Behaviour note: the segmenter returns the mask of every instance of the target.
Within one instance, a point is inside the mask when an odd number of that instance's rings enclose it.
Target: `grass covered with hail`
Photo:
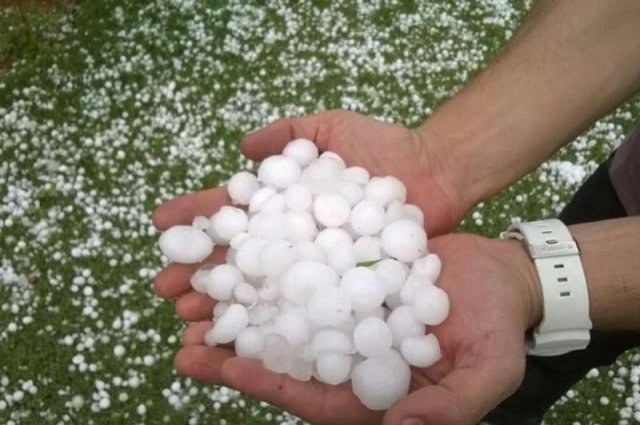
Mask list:
[[[202,385],[174,374],[171,362],[184,324],[173,315],[172,306],[157,299],[151,292],[151,279],[161,267],[151,212],[158,203],[176,195],[219,184],[240,168],[253,166],[238,155],[237,140],[244,133],[281,116],[306,114],[329,108],[346,108],[405,125],[416,125],[492,57],[517,26],[526,10],[526,2],[493,0],[420,2],[408,1],[373,2],[287,1],[260,2],[197,0],[61,1],[0,3],[0,367],[0,422],[5,424],[236,423],[263,424],[300,422],[279,410],[225,388]],[[471,211],[460,228],[494,237],[511,222],[555,216],[581,182],[622,138],[640,112],[637,98],[622,106],[517,184]],[[640,353],[624,355],[613,367],[594,371],[563,398],[547,417],[548,424],[603,424],[640,422]]]

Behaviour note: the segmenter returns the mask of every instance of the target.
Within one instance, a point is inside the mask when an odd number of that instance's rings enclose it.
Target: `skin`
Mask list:
[[[394,174],[408,187],[408,200],[423,209],[430,236],[449,232],[470,208],[529,172],[599,118],[640,88],[640,1],[569,0],[565,1],[537,0],[526,21],[498,58],[421,126],[413,130],[372,120],[352,112],[332,111],[308,117],[283,119],[243,138],[241,145],[244,155],[257,161],[281,151],[286,142],[299,136],[313,140],[321,150],[331,150],[341,155],[349,165],[365,166],[373,175]],[[210,348],[202,345],[202,333],[211,324],[198,322],[184,332],[184,346],[175,357],[177,371],[205,382],[228,385],[282,407],[314,423],[374,423],[414,425],[412,418],[427,424],[472,424],[517,388],[524,370],[524,334],[541,320],[542,306],[539,285],[533,266],[522,246],[512,241],[494,241],[470,235],[448,235],[430,240],[430,249],[442,256],[444,267],[440,284],[451,296],[452,314],[443,324],[432,329],[442,343],[443,359],[430,368],[413,370],[411,393],[385,413],[374,413],[364,408],[344,386],[328,387],[316,382],[302,383],[265,371],[254,361],[236,358],[230,348]],[[639,271],[630,258],[638,258],[638,222],[609,222],[571,228],[582,249],[591,302],[590,313],[594,326],[604,329],[638,329]],[[159,296],[176,300],[176,311],[183,319],[196,322],[209,318],[215,301],[190,290],[189,279],[194,267],[172,264],[157,275],[154,286]],[[154,214],[154,222],[161,231],[174,224],[190,223],[194,215],[210,215],[229,200],[223,187],[176,198],[160,206]],[[221,262],[225,253],[216,251],[206,262]]]

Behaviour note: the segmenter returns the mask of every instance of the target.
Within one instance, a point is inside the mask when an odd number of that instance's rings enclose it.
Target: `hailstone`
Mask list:
[[[180,263],[191,264],[201,262],[211,254],[215,245],[203,231],[191,226],[182,225],[178,225],[170,228],[162,234],[159,241],[159,245],[162,252],[170,261]]]

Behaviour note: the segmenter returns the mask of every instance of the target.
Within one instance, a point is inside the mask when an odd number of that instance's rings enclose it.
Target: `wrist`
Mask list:
[[[542,320],[543,312],[543,299],[541,286],[536,268],[526,249],[520,241],[495,239],[491,242],[495,244],[495,252],[512,274],[514,287],[517,288],[518,294],[522,308],[522,320],[525,330],[530,331],[537,327]]]

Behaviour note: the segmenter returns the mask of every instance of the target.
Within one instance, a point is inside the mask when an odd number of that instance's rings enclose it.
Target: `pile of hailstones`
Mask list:
[[[236,355],[261,360],[265,368],[304,381],[313,379],[336,386],[351,379],[353,391],[363,404],[373,410],[386,409],[409,392],[410,366],[428,367],[441,357],[438,340],[424,328],[440,324],[449,313],[449,302],[446,293],[435,285],[442,265],[437,255],[428,253],[422,213],[415,205],[405,204],[406,188],[394,177],[370,177],[368,171],[360,167],[347,167],[336,153],[326,152],[319,156],[315,143],[305,139],[296,139],[287,145],[282,154],[269,157],[260,164],[257,177],[249,172],[239,172],[229,180],[227,190],[235,206],[224,206],[211,217],[196,216],[192,226],[174,226],[162,234],[159,247],[169,260],[181,263],[199,263],[210,255],[215,245],[229,247],[224,265],[205,265],[193,274],[191,281],[194,290],[218,300],[213,311],[214,325],[205,335],[205,343],[211,346],[235,342]]]

